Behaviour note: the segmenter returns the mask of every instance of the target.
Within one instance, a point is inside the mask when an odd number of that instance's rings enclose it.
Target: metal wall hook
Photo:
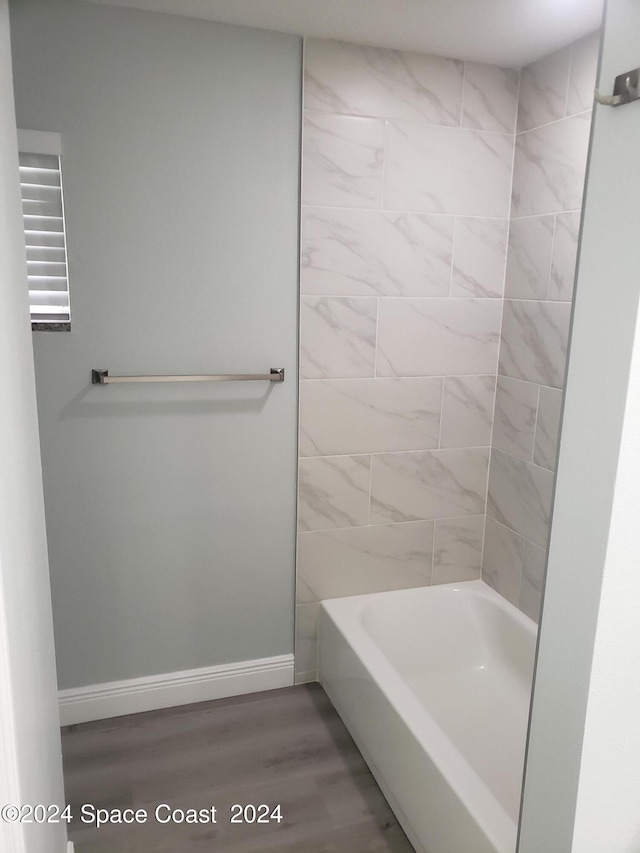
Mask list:
[[[594,93],[595,101],[599,104],[616,107],[624,105],[640,99],[640,68],[637,68],[616,77],[614,84],[614,90],[612,95],[603,95],[596,89]]]

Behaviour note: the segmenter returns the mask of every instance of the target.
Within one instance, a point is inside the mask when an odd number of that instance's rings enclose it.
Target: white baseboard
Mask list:
[[[63,726],[130,714],[290,686],[294,683],[294,655],[279,656],[205,668],[189,670],[59,691],[60,722]]]

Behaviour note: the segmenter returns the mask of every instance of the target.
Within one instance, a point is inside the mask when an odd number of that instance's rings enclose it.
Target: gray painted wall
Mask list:
[[[18,127],[61,132],[72,310],[72,333],[34,333],[34,339],[59,681],[64,688],[289,653],[293,647],[296,430],[298,201],[301,43],[297,37],[143,12],[95,6],[74,0],[21,0],[11,6],[16,103]],[[271,366],[287,368],[286,384],[160,385],[91,387],[90,369],[107,367],[114,373],[264,372]]]

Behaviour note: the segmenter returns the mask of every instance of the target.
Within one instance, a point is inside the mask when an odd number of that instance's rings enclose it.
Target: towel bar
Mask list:
[[[103,385],[117,383],[160,382],[215,382],[238,381],[257,381],[284,382],[284,368],[271,368],[269,374],[225,374],[203,375],[149,375],[127,376],[110,376],[108,369],[92,369],[92,385]]]

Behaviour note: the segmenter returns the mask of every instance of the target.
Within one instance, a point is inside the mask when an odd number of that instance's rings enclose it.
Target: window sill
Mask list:
[[[65,322],[35,322],[31,324],[33,332],[49,331],[58,332],[71,332],[71,323],[67,321]]]

